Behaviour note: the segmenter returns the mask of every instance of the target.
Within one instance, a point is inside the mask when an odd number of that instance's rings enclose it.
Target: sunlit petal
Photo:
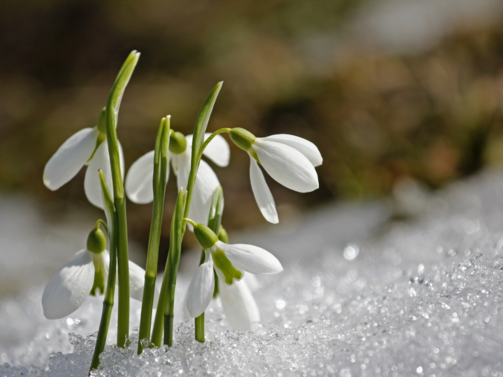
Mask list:
[[[85,175],[84,186],[85,192],[89,202],[99,208],[103,209],[103,205],[100,179],[98,170],[102,169],[107,185],[113,197],[113,184],[110,161],[107,142],[103,141],[99,146],[90,162]],[[124,175],[124,160],[122,148],[119,142],[119,147],[121,170],[122,178]]]
[[[214,289],[214,281],[213,264],[210,258],[208,261],[200,265],[197,270],[190,284],[187,295],[187,308],[191,316],[195,318],[202,314],[206,309],[211,301]]]
[[[252,292],[256,291],[260,286],[260,284],[257,279],[256,276],[250,273],[244,273],[243,279],[241,279],[245,282]]]
[[[251,185],[254,195],[256,201],[258,205],[261,212],[266,220],[270,222],[275,224],[279,222],[278,214],[277,213],[275,204],[274,199],[268,186],[264,176],[262,172],[254,158],[249,158],[251,159],[250,168],[250,177]]]
[[[50,159],[45,166],[43,177],[44,184],[51,190],[56,190],[73,178],[86,163],[91,156],[94,150],[99,133],[96,127],[92,128],[86,128],[81,130],[67,139]]]
[[[45,289],[42,298],[42,304],[45,317],[49,319],[59,319],[71,314],[80,307],[89,295],[93,286],[94,278],[94,274],[93,255],[85,249],[76,254],[72,260],[53,275]]]
[[[153,174],[154,167],[153,167],[155,151],[151,151],[141,157],[133,163],[128,172],[125,183],[125,188],[128,198],[135,203],[141,204],[145,204],[153,201]]]
[[[281,272],[283,269],[278,259],[273,255],[267,251],[259,247],[245,244],[226,244],[217,240],[216,247],[222,250],[236,269],[255,274],[267,274]]]
[[[227,321],[232,329],[240,331],[247,331],[251,329],[253,324],[260,321],[260,314],[257,305],[249,288],[245,282],[243,280],[239,281],[235,281],[231,286],[224,283],[219,283],[219,296]]]
[[[311,163],[316,167],[322,165],[323,159],[319,150],[315,144],[303,138],[297,136],[286,134],[276,134],[262,138],[267,141],[272,141],[281,143],[291,147],[301,152],[304,156],[308,158]]]
[[[197,172],[195,184],[192,197],[192,201],[188,217],[198,223],[207,224],[212,201],[213,194],[215,190],[221,184],[213,170],[205,161],[201,161]]]
[[[315,168],[309,160],[301,153],[293,148],[281,143],[256,139],[253,148],[257,154],[261,164],[271,177],[284,186],[292,190],[299,192],[311,192],[319,187],[318,178]]]

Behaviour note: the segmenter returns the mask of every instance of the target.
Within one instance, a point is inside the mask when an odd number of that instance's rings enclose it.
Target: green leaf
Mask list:
[[[204,141],[204,135],[206,131],[207,127],[213,108],[224,81],[220,82],[214,87],[206,98],[201,108],[196,121],[193,134],[192,153],[192,161],[193,165],[197,161],[196,157],[198,156],[200,147]]]
[[[126,87],[132,75],[140,56],[140,53],[136,51],[132,51],[126,60],[121,68],[110,93],[107,105],[107,111],[109,108],[117,114],[119,109],[122,98]]]

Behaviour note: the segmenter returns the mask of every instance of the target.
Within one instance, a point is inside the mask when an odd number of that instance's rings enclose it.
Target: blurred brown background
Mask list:
[[[502,114],[503,74],[503,8],[500,0],[361,0],[193,1],[114,1],[4,0],[0,4],[0,189],[2,193],[23,192],[38,199],[50,219],[57,219],[72,211],[94,210],[97,217],[103,214],[86,202],[83,190],[83,172],[57,192],[51,192],[42,185],[43,166],[64,140],[81,128],[94,126],[117,72],[128,53],[135,48],[143,54],[122,103],[118,133],[125,150],[127,168],[140,156],[152,149],[160,117],[171,114],[173,128],[190,134],[200,105],[216,81],[225,81],[208,129],[213,131],[221,127],[244,127],[259,136],[285,132],[307,138],[319,146],[325,162],[319,169],[320,190],[309,194],[295,194],[268,178],[282,221],[297,217],[304,210],[333,200],[371,198],[387,194],[404,178],[413,178],[433,189],[489,166],[503,163],[503,118]],[[265,224],[253,199],[248,176],[248,156],[232,146],[231,164],[227,169],[215,168],[225,190],[226,206],[223,223],[229,230]],[[151,205],[128,204],[131,237],[146,245],[150,223]],[[175,192],[172,178],[168,191],[165,219],[170,219]],[[170,235],[166,224],[163,245]]]

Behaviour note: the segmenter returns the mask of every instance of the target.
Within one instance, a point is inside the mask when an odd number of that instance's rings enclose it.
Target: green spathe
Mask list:
[[[250,132],[245,129],[237,127],[239,128],[233,128],[229,133],[232,140],[239,148],[247,152],[251,149],[255,141],[256,137]]]
[[[217,235],[208,227],[202,224],[194,224],[194,234],[199,243],[203,249],[207,250],[213,247],[218,240]]]
[[[169,145],[169,149],[172,153],[176,154],[180,154],[184,152],[187,148],[187,144],[185,136],[180,132],[173,131],[175,132],[171,132]]]
[[[107,243],[105,234],[102,231],[98,226],[92,230],[89,234],[89,235],[87,239],[87,244],[86,246],[88,251],[98,254],[103,252],[106,248]]]
[[[98,127],[99,132],[106,135],[106,107],[103,107],[103,108],[100,113],[97,124],[97,129]]]

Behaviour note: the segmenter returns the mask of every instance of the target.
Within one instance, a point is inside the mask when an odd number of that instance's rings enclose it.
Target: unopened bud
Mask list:
[[[176,154],[180,154],[186,151],[187,145],[186,139],[184,135],[182,133],[174,131],[175,132],[172,132],[170,136],[169,149],[172,153]]]
[[[233,128],[229,133],[232,140],[239,148],[247,152],[250,150],[255,141],[256,137],[250,132],[245,129],[241,128]]]
[[[207,250],[214,246],[218,239],[215,233],[208,227],[202,224],[194,224],[194,234],[198,242],[203,249]]]
[[[87,250],[93,253],[97,253],[98,254],[103,252],[106,248],[107,240],[106,242],[106,237],[102,230],[98,227],[95,227],[89,234],[87,241]]]

